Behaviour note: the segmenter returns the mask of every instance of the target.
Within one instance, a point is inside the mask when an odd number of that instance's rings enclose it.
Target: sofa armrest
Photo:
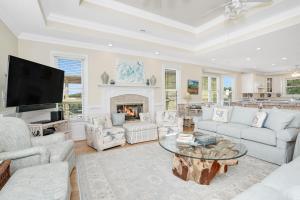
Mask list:
[[[32,136],[31,141],[33,146],[44,146],[54,144],[60,143],[65,141],[66,140],[65,137],[64,133],[55,133],[47,136],[33,137]]]
[[[48,150],[44,147],[40,146],[38,147],[34,147],[22,150],[7,152],[1,152],[0,155],[0,160],[16,160],[33,156],[40,156],[40,163],[36,163],[38,164],[42,164],[49,163],[50,154]]]
[[[277,132],[277,139],[287,142],[292,142],[296,141],[299,130],[295,128],[288,128]]]

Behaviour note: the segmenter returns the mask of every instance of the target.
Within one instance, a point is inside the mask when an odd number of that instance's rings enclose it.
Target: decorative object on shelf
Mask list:
[[[195,80],[188,80],[188,85],[187,92],[192,95],[198,95],[199,91],[199,81]]]
[[[102,82],[104,84],[108,84],[109,80],[109,75],[105,72],[103,72],[101,76]]]
[[[146,85],[149,86],[150,86],[150,80],[148,78],[146,81]]]
[[[111,80],[110,83],[111,85],[115,85],[115,81],[113,80]]]
[[[153,75],[152,75],[150,79],[150,82],[151,86],[155,86],[157,81],[156,77]]]
[[[143,62],[139,61],[129,62],[131,61],[119,61],[118,65],[117,66],[117,82],[124,83],[139,83],[141,84],[145,82],[144,67],[144,66]]]

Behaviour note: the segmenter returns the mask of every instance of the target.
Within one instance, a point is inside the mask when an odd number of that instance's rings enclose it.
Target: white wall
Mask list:
[[[6,77],[8,61],[8,55],[12,55],[16,56],[18,52],[18,40],[15,36],[0,19],[0,113],[13,113],[15,109],[6,109],[4,108],[4,104],[5,100],[3,95],[5,95],[6,91],[5,92],[6,81]]]

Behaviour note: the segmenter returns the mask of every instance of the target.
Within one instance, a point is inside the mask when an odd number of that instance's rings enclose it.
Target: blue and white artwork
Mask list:
[[[117,81],[123,83],[144,83],[144,66],[142,62],[140,61],[131,62],[129,61],[120,61],[117,66]]]

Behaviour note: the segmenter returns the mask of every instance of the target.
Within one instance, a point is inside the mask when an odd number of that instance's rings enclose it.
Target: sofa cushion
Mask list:
[[[222,124],[221,123],[218,127],[217,125],[217,133],[228,136],[236,138],[241,138],[241,131],[244,129],[249,128],[249,126],[240,124],[230,123],[226,123]]]
[[[277,131],[279,131],[285,129],[291,122],[295,117],[295,116],[292,112],[288,112],[277,109],[272,109],[268,114],[268,116],[265,123],[264,127]]]
[[[125,130],[123,128],[117,127],[113,127],[109,129],[103,129],[103,136],[112,135],[116,134],[125,133]]]
[[[250,108],[244,107],[235,106],[233,109],[231,117],[230,122],[243,124],[247,125],[251,125],[254,117],[258,110],[259,109],[254,108]]]
[[[205,120],[212,120],[213,114],[213,107],[202,106],[202,119]]]
[[[217,130],[217,126],[222,125],[220,124],[224,124],[222,122],[218,122],[210,120],[202,120],[204,121],[199,121],[198,124],[197,123],[199,129],[208,130],[206,131],[216,132]]]
[[[226,108],[214,108],[213,113],[213,121],[224,122],[228,122],[229,118],[229,110]]]
[[[286,190],[296,185],[300,185],[300,178],[299,180],[300,174],[300,157],[294,160],[288,164],[282,165],[282,166],[278,168],[262,181],[262,184],[273,188],[281,191]]]
[[[250,127],[252,128],[243,129],[241,134],[241,138],[248,140],[249,140],[253,141],[270,145],[276,146],[277,142],[276,141],[276,132],[275,132],[272,130],[264,128],[258,128]]]
[[[279,191],[267,186],[260,184],[256,184],[234,198],[231,200],[289,200]]]
[[[24,168],[16,171],[5,185],[0,192],[0,199],[3,200],[55,200],[65,200],[69,199],[70,192],[68,163],[64,162],[58,162],[60,163],[55,163]]]

